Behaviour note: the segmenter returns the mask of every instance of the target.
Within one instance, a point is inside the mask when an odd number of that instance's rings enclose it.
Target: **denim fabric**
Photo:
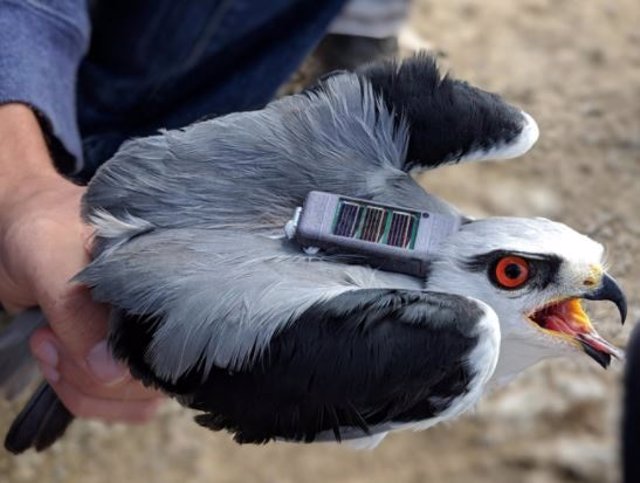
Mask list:
[[[18,102],[30,105],[43,121],[52,149],[55,153],[65,152],[67,161],[71,156],[77,158],[81,156],[82,148],[76,120],[76,73],[80,62],[89,47],[90,25],[85,0],[0,0],[0,104]]]
[[[107,0],[93,2],[91,16],[93,33],[89,53],[80,67],[78,89],[78,121],[83,140],[84,164],[77,175],[87,180],[99,165],[111,156],[126,138],[150,134],[160,128],[177,128],[204,117],[260,108],[270,100],[279,86],[289,77],[306,55],[322,37],[332,19],[338,14],[346,0],[210,0],[188,1],[164,0]]]

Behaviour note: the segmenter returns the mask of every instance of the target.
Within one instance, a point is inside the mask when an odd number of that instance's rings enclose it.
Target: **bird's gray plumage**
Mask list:
[[[276,101],[260,111],[227,116],[126,144],[112,160],[100,169],[85,198],[85,215],[98,229],[98,256],[77,279],[90,286],[97,300],[108,302],[130,314],[153,314],[159,319],[144,359],[156,376],[174,383],[196,369],[206,375],[215,367],[241,371],[260,363],[274,337],[322,301],[331,301],[344,292],[373,288],[399,288],[420,291],[423,284],[415,278],[339,263],[331,259],[307,256],[281,236],[285,223],[311,190],[322,190],[463,217],[452,206],[428,194],[411,178],[406,168],[409,121],[385,104],[367,80],[352,73],[329,77],[323,89]],[[457,366],[470,357],[451,349],[449,364]],[[487,380],[486,374],[465,388],[475,396]],[[437,321],[436,313],[415,307],[423,321]],[[449,324],[479,324],[480,318],[469,320],[449,318]],[[497,360],[497,345],[482,354],[482,359]],[[370,434],[347,429],[345,438],[364,438]],[[388,425],[384,422],[372,428],[373,433],[385,431]],[[124,332],[117,316],[112,331]],[[220,425],[204,419],[202,423],[214,428]],[[238,431],[240,441],[253,439]],[[193,172],[204,182],[193,183]],[[500,332],[494,323],[492,337]],[[493,312],[481,310],[484,318]],[[484,347],[484,337],[476,345]]]
[[[420,290],[421,284],[418,279],[372,270],[366,267],[345,265],[307,256],[284,239],[272,239],[261,234],[228,229],[216,230],[179,228],[170,230],[158,230],[134,239],[115,250],[105,252],[96,258],[78,279],[93,288],[93,296],[100,301],[106,301],[133,314],[160,314],[163,322],[156,331],[147,357],[159,376],[174,381],[203,359],[206,372],[214,365],[236,370],[248,366],[266,348],[273,335],[313,304],[349,290],[400,286]]]
[[[205,366],[242,367],[248,355],[264,348],[277,329],[316,300],[359,287],[391,287],[399,276],[357,267],[314,261],[283,241],[267,239],[264,235],[281,236],[283,227],[310,190],[318,189],[439,212],[458,213],[453,207],[427,193],[402,169],[409,131],[405,121],[397,122],[369,84],[353,73],[328,78],[326,90],[289,97],[273,102],[261,111],[228,115],[148,138],[131,140],[96,174],[85,200],[85,217],[102,227],[99,246],[119,245],[132,236],[147,233],[116,250],[106,250],[77,278],[91,287],[97,300],[108,301],[133,312],[161,313],[164,322],[156,333],[150,354],[155,369],[170,380],[179,377],[205,355]],[[418,287],[416,281],[404,276],[403,285]],[[193,173],[203,182],[194,183]],[[158,287],[158,278],[166,281]]]
[[[245,230],[279,231],[310,190],[326,190],[403,206],[450,213],[458,211],[438,198],[428,195],[402,169],[407,149],[408,129],[406,121],[398,119],[373,92],[371,84],[355,74],[345,74],[327,79],[326,89],[284,98],[270,104],[262,110],[228,115],[198,123],[179,130],[165,131],[158,135],[127,142],[113,158],[101,168],[91,184],[85,202],[85,214],[89,219],[96,209],[101,209],[118,218],[136,217],[159,228],[218,228],[241,227]]]
[[[409,175],[409,170],[486,157],[511,157],[526,151],[538,137],[534,120],[496,97],[464,83],[440,77],[432,61],[420,56],[399,66],[391,65],[357,74],[335,74],[310,91],[273,102],[260,111],[233,114],[128,142],[92,179],[83,203],[83,217],[97,229],[93,260],[76,278],[91,288],[94,297],[113,306],[110,337],[116,355],[129,363],[135,375],[177,397],[185,405],[205,412],[197,420],[207,428],[231,430],[239,442],[263,442],[276,438],[304,441],[374,438],[396,428],[423,428],[459,414],[478,400],[498,362],[501,326],[523,332],[525,310],[583,281],[601,261],[601,246],[549,220],[497,219],[474,223],[445,202],[426,193]],[[462,228],[433,253],[433,272],[426,281],[349,264],[343,257],[306,256],[282,236],[283,226],[312,189],[461,217]],[[535,258],[544,247],[524,235],[528,229],[549,232],[565,266],[548,268],[559,283],[530,293],[501,291],[486,278],[493,266],[486,247],[525,251]],[[526,349],[523,367],[536,362],[544,343],[517,346]],[[547,270],[537,258],[531,267]],[[532,321],[529,336],[538,337]]]

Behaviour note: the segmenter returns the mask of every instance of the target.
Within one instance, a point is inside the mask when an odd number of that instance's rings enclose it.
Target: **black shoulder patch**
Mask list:
[[[357,428],[366,433],[369,427],[387,422],[410,422],[428,419],[445,410],[455,398],[465,393],[474,375],[465,360],[478,341],[476,324],[484,314],[481,308],[466,298],[447,294],[384,289],[366,289],[351,291],[312,306],[276,335],[263,355],[250,369],[234,372],[215,367],[207,374],[196,368],[173,384],[158,379],[146,364],[143,356],[153,330],[153,321],[131,319],[120,325],[111,339],[117,356],[126,360],[132,367],[133,374],[164,389],[192,407],[207,413],[196,418],[200,424],[215,430],[225,429],[235,434],[236,441],[243,443],[263,443],[275,438],[311,442],[320,432],[333,431],[336,439],[341,440],[341,428]]]
[[[510,142],[521,133],[525,121],[519,109],[505,102],[495,94],[487,92],[461,81],[440,74],[435,58],[421,53],[400,63],[391,61],[370,65],[359,71],[359,75],[370,82],[375,90],[384,100],[388,109],[407,120],[410,127],[410,139],[405,170],[417,167],[432,168],[444,163],[458,161],[466,154],[481,149],[485,150],[497,145]]]
[[[464,297],[397,290],[372,289],[349,292],[311,307],[274,338],[265,357],[251,372],[228,375],[214,383],[222,385],[224,397],[210,401],[196,397],[197,408],[211,412],[214,416],[203,416],[200,421],[215,429],[230,429],[238,442],[265,442],[274,438],[312,442],[318,433],[330,430],[339,441],[342,427],[365,429],[388,421],[404,422],[425,420],[438,414],[448,406],[451,400],[465,392],[472,375],[464,362],[469,352],[478,343],[473,328],[483,312]]]

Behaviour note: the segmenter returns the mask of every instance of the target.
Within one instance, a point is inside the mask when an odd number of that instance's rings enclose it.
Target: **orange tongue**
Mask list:
[[[572,299],[550,307],[543,312],[544,328],[571,336],[583,345],[590,349],[591,356],[599,358],[611,356],[622,360],[624,357],[624,352],[611,344],[599,335],[593,327],[590,320],[585,312],[579,299]],[[606,364],[608,365],[608,358]]]
[[[584,311],[581,303],[579,299],[571,299],[548,308],[544,315],[545,328],[570,335],[574,335],[578,333],[592,333],[594,330],[587,315]]]

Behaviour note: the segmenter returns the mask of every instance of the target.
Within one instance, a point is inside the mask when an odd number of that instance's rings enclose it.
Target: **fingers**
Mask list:
[[[40,370],[59,396],[67,408],[77,416],[93,418],[109,421],[142,422],[150,418],[162,397],[158,391],[145,387],[140,383],[132,379],[127,369],[121,364],[114,361],[109,352],[105,341],[99,342],[89,354],[87,360],[79,364],[67,353],[61,342],[48,327],[35,332],[30,341],[31,349],[39,363]]]
[[[78,360],[86,358],[87,354],[98,342],[106,337],[109,311],[108,307],[93,301],[88,288],[72,282],[65,281],[62,287],[51,284],[42,284],[43,289],[51,292],[41,295],[41,306],[46,315],[48,322],[71,355]],[[82,267],[72,270],[72,276],[76,275]]]
[[[79,271],[87,259],[83,248],[80,254],[67,260],[58,275],[64,273],[64,279],[54,279],[51,271],[40,279],[42,292],[38,296],[51,328],[41,329],[33,335],[30,342],[32,351],[40,363],[41,370],[66,407],[78,417],[93,418],[105,421],[144,422],[153,415],[160,399],[159,393],[132,379],[127,368],[112,359],[105,340],[108,324],[108,308],[93,301],[87,288],[67,281]]]
[[[31,349],[40,363],[41,370],[68,408],[77,415],[108,420],[143,421],[152,413],[158,399],[157,393],[132,380],[128,371],[112,359],[104,342],[108,326],[108,308],[93,301],[87,288],[71,281],[88,264],[91,241],[91,229],[81,221],[81,198],[85,190],[58,176],[32,179],[14,192],[8,208],[1,211],[0,235],[0,299],[14,311],[36,306],[41,308],[51,328],[39,331],[31,338]]]
[[[79,363],[68,354],[60,341],[49,328],[43,328],[35,332],[30,339],[30,344],[32,352],[41,365],[55,370],[69,384],[76,387],[84,393],[103,398],[137,400],[155,398],[159,396],[158,391],[145,387],[140,383],[132,379],[130,374],[126,367],[112,358],[105,341],[99,342],[89,354],[86,360]]]
[[[92,229],[80,220],[81,198],[86,189],[66,183],[53,189],[53,194],[39,201],[35,214],[24,215],[28,222],[18,223],[12,233],[9,259],[16,261],[11,267],[20,283],[29,288],[28,292],[35,298],[35,304],[41,307],[54,331],[75,358],[83,358],[96,343],[105,337],[107,327],[108,309],[101,305],[94,303],[87,288],[73,282],[73,278],[86,266],[90,258],[87,250],[91,243]],[[56,210],[45,210],[49,205],[55,206]]]

